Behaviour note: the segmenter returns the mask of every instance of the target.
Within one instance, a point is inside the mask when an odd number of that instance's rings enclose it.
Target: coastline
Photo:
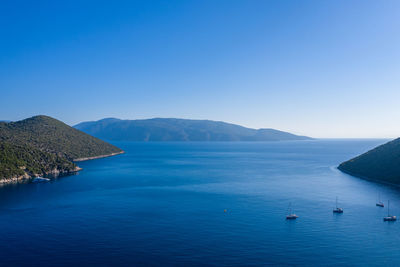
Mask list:
[[[124,151],[120,151],[122,152],[117,152],[109,154],[96,156],[91,157],[87,157],[75,159],[71,160],[74,162],[79,162],[84,161],[97,159],[109,157],[117,155],[123,154],[126,152]]]
[[[400,187],[400,185],[398,184],[392,183],[385,181],[380,180],[371,178],[364,176],[356,174],[344,169],[340,168],[340,165],[337,167],[336,168],[343,173],[351,176],[357,178],[371,182],[388,185],[396,187]]]
[[[25,172],[23,175],[11,177],[9,178],[0,179],[0,186],[3,186],[11,184],[25,183],[39,176],[52,176],[50,177],[66,176],[74,174],[84,169],[80,168],[82,167],[76,166],[75,169],[68,171],[62,171],[55,169],[49,172],[40,174],[29,174]],[[110,154],[102,155],[91,157],[80,158],[72,160],[74,162],[78,162],[97,159],[109,157],[125,153],[126,152],[122,151],[120,152],[112,153]]]
[[[37,177],[42,176],[48,176],[52,177],[65,176],[75,174],[83,169],[78,166],[76,166],[73,170],[65,171],[61,171],[57,169],[44,173],[40,174],[31,174],[31,175],[25,172],[23,175],[11,177],[9,178],[0,179],[0,186],[2,186],[12,184],[25,183]]]
[[[33,178],[33,177],[25,173],[25,174],[20,176],[16,176],[9,178],[0,179],[0,186],[11,184],[20,183],[25,182]]]

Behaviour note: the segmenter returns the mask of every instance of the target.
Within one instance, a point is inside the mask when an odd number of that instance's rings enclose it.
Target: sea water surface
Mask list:
[[[338,264],[364,266],[400,265],[400,221],[394,223],[382,222],[388,210],[374,206],[379,192],[383,201],[391,200],[391,213],[400,216],[400,190],[395,187],[362,180],[342,173],[335,168],[339,163],[387,141],[385,140],[315,140],[309,141],[275,142],[137,143],[114,143],[126,151],[123,155],[78,163],[84,170],[77,175],[60,178],[49,183],[12,185],[0,188],[0,266],[187,266],[210,265],[240,266],[291,265],[333,266]],[[296,221],[286,221],[285,217],[290,201],[296,214],[300,216]],[[332,214],[336,196],[344,210],[343,214]]]

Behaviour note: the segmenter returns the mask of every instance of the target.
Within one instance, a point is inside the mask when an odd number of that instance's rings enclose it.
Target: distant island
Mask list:
[[[36,116],[31,118],[15,122],[0,122],[0,183],[7,183],[39,176],[67,174],[81,170],[73,161],[110,156],[123,153],[122,150],[97,138],[91,136],[67,125],[62,122],[47,116]]]
[[[273,129],[255,129],[247,128],[242,126],[219,121],[179,119],[171,118],[159,118],[139,120],[123,120],[112,118],[108,118],[97,121],[83,122],[76,125],[73,127],[86,133],[105,140],[120,141],[275,141],[298,140],[311,140],[312,138],[304,136],[295,135],[290,133]]]
[[[358,177],[375,181],[400,185],[400,138],[394,140],[379,146],[359,156],[342,163],[338,167],[338,169],[348,174]]]

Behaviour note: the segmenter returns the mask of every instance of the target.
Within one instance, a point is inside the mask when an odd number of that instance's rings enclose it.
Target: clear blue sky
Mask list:
[[[17,120],[39,114],[50,115],[72,125],[82,121],[113,117],[128,119],[159,117],[171,117],[220,120],[257,128],[274,128],[317,137],[400,137],[400,1],[335,0],[327,1],[243,0],[181,1],[24,1],[2,1],[0,11],[0,86],[1,94],[0,119]]]

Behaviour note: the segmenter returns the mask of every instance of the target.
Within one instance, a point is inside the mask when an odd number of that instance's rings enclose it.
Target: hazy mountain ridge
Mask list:
[[[342,163],[338,167],[338,169],[348,174],[362,178],[388,183],[400,185],[400,138],[391,141],[377,147],[361,155]]]
[[[0,180],[21,176],[27,178],[32,176],[73,172],[79,169],[72,161],[81,158],[102,156],[122,152],[119,148],[105,142],[71,127],[58,120],[45,116],[37,116],[20,121],[7,123],[0,121]]]
[[[207,120],[196,120],[169,118],[159,118],[139,120],[123,120],[112,118],[107,118],[98,121],[82,122],[73,127],[77,129],[102,139],[118,141],[272,141],[295,140],[310,140],[310,137],[294,135],[290,133],[272,129],[252,129],[237,125],[224,122]]]

